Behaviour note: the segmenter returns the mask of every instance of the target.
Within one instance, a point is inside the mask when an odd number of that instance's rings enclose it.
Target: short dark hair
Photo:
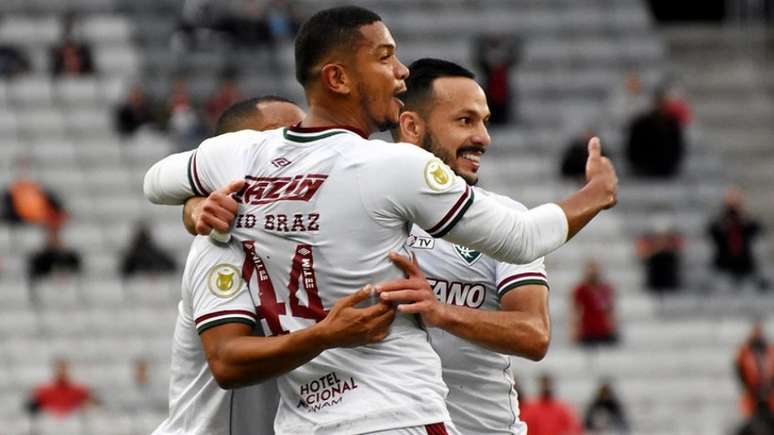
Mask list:
[[[295,59],[296,77],[301,86],[306,86],[313,73],[312,68],[328,53],[336,49],[350,47],[362,37],[359,27],[383,20],[375,13],[367,9],[355,6],[342,6],[323,10],[310,17],[300,28],[295,41]]]
[[[440,59],[430,58],[423,58],[415,61],[409,66],[409,76],[405,81],[407,89],[399,98],[404,102],[404,110],[410,110],[415,111],[420,109],[428,102],[428,98],[432,96],[432,87],[433,83],[436,79],[448,77],[459,77],[475,79],[475,74],[466,68],[456,63]]]
[[[257,105],[262,103],[277,102],[282,102],[297,105],[294,101],[286,98],[274,95],[266,95],[237,102],[225,110],[219,118],[216,124],[216,135],[242,130],[245,122],[260,115]]]

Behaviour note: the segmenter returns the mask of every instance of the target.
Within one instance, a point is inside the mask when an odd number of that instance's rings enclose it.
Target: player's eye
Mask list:
[[[467,125],[471,124],[472,121],[470,117],[461,117],[457,120],[463,125]]]

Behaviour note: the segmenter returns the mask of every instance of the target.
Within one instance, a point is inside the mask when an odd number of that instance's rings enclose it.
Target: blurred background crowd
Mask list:
[[[396,39],[403,63],[427,56],[450,59],[474,69],[490,103],[493,144],[482,162],[482,186],[534,206],[571,192],[583,180],[587,139],[598,134],[621,179],[620,204],[565,248],[547,258],[554,334],[548,356],[540,363],[514,359],[521,411],[532,435],[625,434],[774,434],[774,344],[769,340],[774,326],[774,295],[771,290],[774,212],[771,187],[774,177],[774,0],[726,0],[687,5],[664,1],[616,0],[366,0],[355,2],[380,13]],[[305,17],[338,1],[286,0],[9,0],[0,2],[0,398],[0,434],[148,434],[165,416],[170,343],[179,292],[179,277],[190,242],[177,208],[152,206],[141,197],[142,176],[151,163],[170,153],[194,148],[214,131],[215,121],[224,109],[245,98],[274,93],[303,102],[302,89],[294,82],[292,38]]]

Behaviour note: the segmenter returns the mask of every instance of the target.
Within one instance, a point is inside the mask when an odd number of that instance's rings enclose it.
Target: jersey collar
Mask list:
[[[346,130],[354,133],[360,136],[365,139],[368,139],[368,135],[367,135],[361,130],[355,127],[347,126],[334,126],[312,127],[301,127],[299,123],[293,126],[287,128],[288,131],[294,133],[308,134],[311,133],[323,133],[327,132],[331,130]]]

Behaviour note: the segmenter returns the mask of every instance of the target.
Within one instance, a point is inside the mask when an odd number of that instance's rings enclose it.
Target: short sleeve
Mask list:
[[[501,262],[497,262],[495,271],[498,299],[509,291],[522,286],[531,285],[542,285],[549,288],[548,279],[544,263],[544,257],[541,257],[527,264],[513,264]],[[527,209],[524,205],[507,197],[477,189],[480,195],[486,195],[503,205],[521,211],[526,211]]]
[[[242,266],[245,256],[235,244],[219,244],[212,241],[207,237],[197,236],[194,241],[184,275],[184,281],[189,292],[195,326],[199,334],[212,327],[228,323],[241,323],[254,327],[257,319],[255,304],[242,275]]]
[[[238,131],[240,132],[228,133],[205,140],[189,157],[187,175],[188,181],[195,196],[208,196],[211,192],[220,188],[237,179],[242,179],[246,175],[252,148],[263,141],[263,133],[251,130]]]
[[[415,223],[433,237],[442,237],[451,230],[462,217],[473,202],[474,192],[461,177],[456,176],[452,170],[438,158],[417,146],[403,143],[387,144],[391,149],[383,146],[385,152],[379,157],[362,166],[358,177],[363,201],[374,219],[388,226],[398,224],[403,225],[406,221]]]

